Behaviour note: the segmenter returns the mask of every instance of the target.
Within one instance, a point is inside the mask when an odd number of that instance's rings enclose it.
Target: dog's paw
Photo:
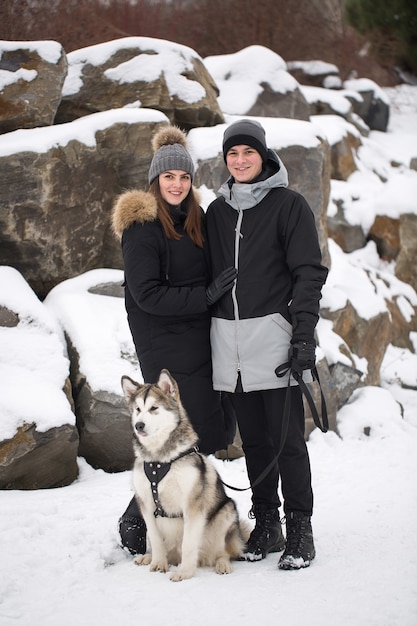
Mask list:
[[[144,555],[139,555],[134,558],[134,563],[137,565],[149,565],[151,562],[152,557],[151,554],[142,554]]]
[[[191,570],[179,569],[177,571],[172,573],[170,577],[170,580],[174,582],[178,582],[184,580],[192,578],[195,574],[195,569]]]
[[[169,566],[167,560],[161,559],[157,560],[152,560],[150,564],[150,571],[154,572],[157,571],[164,573],[168,571],[169,570]]]
[[[219,557],[216,561],[215,568],[215,572],[218,574],[230,574],[232,571],[232,567],[229,559],[224,557]]]

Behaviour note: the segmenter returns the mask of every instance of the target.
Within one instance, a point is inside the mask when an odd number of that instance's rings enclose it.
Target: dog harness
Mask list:
[[[170,462],[144,462],[144,471],[146,476],[151,483],[151,487],[153,499],[156,506],[154,513],[155,517],[177,518],[182,517],[182,514],[167,514],[163,508],[159,498],[158,487],[159,482],[166,476],[170,469],[172,463],[192,453],[199,453],[196,446],[185,451],[180,454]]]

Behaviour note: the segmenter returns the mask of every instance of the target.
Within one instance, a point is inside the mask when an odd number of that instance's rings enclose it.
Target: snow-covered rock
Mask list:
[[[0,489],[33,489],[59,487],[70,484],[78,475],[78,437],[69,376],[69,364],[64,337],[55,317],[48,312],[19,272],[11,267],[2,266],[0,270]]]
[[[53,125],[56,112],[61,100],[61,93],[67,70],[67,60],[65,52],[60,43],[53,41],[2,41],[0,43],[0,92],[1,96],[0,119],[0,134],[23,128],[31,128]]]

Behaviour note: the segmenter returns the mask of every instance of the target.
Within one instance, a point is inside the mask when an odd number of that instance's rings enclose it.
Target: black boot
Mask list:
[[[290,512],[286,517],[286,525],[287,531],[286,548],[279,561],[278,568],[285,570],[294,570],[308,567],[315,556],[315,550],[311,522],[311,517],[297,512]]]
[[[256,523],[245,548],[243,555],[244,559],[250,561],[257,561],[265,558],[269,552],[277,552],[283,550],[285,545],[278,508],[274,506],[261,505],[257,504],[251,509],[250,516],[256,518]]]
[[[146,554],[146,525],[136,502],[135,498],[133,498],[126,510],[119,520],[119,530],[122,547],[128,550],[133,555],[142,554]]]

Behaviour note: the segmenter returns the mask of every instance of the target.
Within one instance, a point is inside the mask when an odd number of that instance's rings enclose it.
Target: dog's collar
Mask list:
[[[182,515],[170,515],[165,512],[160,501],[158,491],[158,484],[166,475],[169,471],[172,463],[192,453],[198,453],[197,447],[193,447],[181,453],[170,462],[161,462],[157,461],[147,462],[144,461],[144,471],[146,476],[150,482],[151,486],[152,494],[156,507],[154,513],[154,517],[182,517]]]

